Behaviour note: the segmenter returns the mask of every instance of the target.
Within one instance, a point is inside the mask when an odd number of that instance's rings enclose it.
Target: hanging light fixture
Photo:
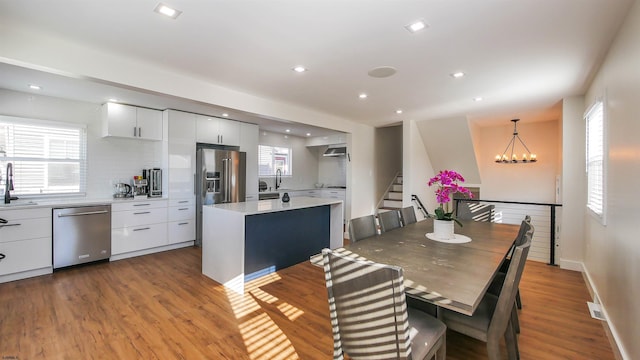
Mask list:
[[[499,153],[495,158],[495,162],[500,163],[532,163],[537,161],[537,157],[535,153],[531,153],[531,152],[526,145],[521,139],[518,134],[517,127],[517,122],[521,119],[513,119],[511,120],[514,124],[513,136],[501,156]],[[527,152],[523,153],[521,158],[518,158],[515,149],[517,139]]]

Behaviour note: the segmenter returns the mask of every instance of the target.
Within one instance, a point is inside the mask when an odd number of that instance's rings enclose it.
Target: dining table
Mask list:
[[[519,226],[492,222],[482,222],[470,220],[459,220],[462,225],[455,225],[455,233],[458,240],[469,242],[455,243],[433,240],[433,219],[427,219],[352,243],[333,250],[352,257],[379,263],[397,266],[403,268],[405,293],[429,303],[467,315],[472,315],[481,301],[505,257],[510,250],[519,230]],[[317,255],[310,260],[317,265],[322,265],[322,257]]]

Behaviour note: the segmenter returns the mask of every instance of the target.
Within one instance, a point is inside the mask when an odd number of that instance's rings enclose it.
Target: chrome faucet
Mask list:
[[[11,200],[15,200],[19,199],[17,197],[13,197],[10,195],[10,191],[14,190],[13,181],[13,174],[12,163],[8,162],[10,163],[7,163],[5,188],[4,201],[5,204],[9,204]]]
[[[280,168],[279,167],[276,171],[275,180],[275,189],[278,190],[282,181],[282,172]],[[280,179],[278,182],[278,174]]]

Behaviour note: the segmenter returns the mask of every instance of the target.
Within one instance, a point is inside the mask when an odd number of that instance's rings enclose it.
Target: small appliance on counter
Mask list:
[[[114,186],[114,192],[113,197],[116,198],[126,198],[133,197],[131,185],[124,183],[116,183]]]
[[[147,179],[146,179],[141,176],[134,176],[133,183],[133,194],[134,198],[141,197],[147,197],[148,193],[148,184]]]
[[[162,170],[158,168],[153,168],[151,169],[147,169],[143,170],[143,179],[145,179],[147,183],[147,197],[162,197]]]

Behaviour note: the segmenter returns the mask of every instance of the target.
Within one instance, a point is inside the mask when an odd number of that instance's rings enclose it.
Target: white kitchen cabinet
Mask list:
[[[236,146],[240,146],[240,122],[213,117],[200,115],[196,115],[196,141],[203,143],[227,145]]]
[[[343,189],[322,189],[321,192],[321,197],[324,198],[328,198],[341,199],[344,203],[345,199],[345,190]]]
[[[257,125],[245,123],[240,123],[240,151],[246,152],[246,201],[253,201],[258,200],[258,184],[259,180],[258,175],[258,154],[259,130]]]
[[[191,197],[190,199],[172,199],[169,201],[168,216],[168,243],[171,244],[183,243],[184,242],[195,241],[196,234],[195,215],[195,198]]]
[[[0,262],[0,283],[51,273],[53,271],[52,264],[52,208],[38,208],[14,210],[0,210],[0,218],[8,222],[0,225],[0,252],[4,257]]]
[[[196,114],[172,110],[167,110],[163,113],[168,122],[168,190],[169,198],[174,199],[192,199],[195,195],[196,147]]]
[[[127,257],[122,255],[128,253],[134,253],[150,249],[163,246],[168,244],[167,229],[167,200],[149,200],[147,201],[130,201],[116,202],[112,204],[112,256]]]
[[[113,103],[107,103],[102,106],[102,137],[108,136],[161,141],[163,136],[162,127],[162,111],[137,107],[128,105]]]

